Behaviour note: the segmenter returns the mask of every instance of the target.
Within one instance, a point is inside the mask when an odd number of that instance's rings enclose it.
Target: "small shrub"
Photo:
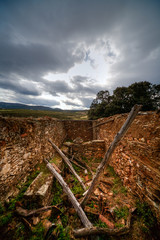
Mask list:
[[[95,205],[94,207],[95,203],[96,202],[92,201],[91,202],[89,205],[90,208],[95,208]]]
[[[153,214],[150,208],[147,203],[143,202],[142,204],[139,200],[136,204],[137,210],[137,214],[143,222],[143,224],[146,226],[142,229],[146,232],[149,232],[149,229],[153,227],[154,227],[155,223],[156,223],[156,219]]]
[[[129,216],[129,209],[125,206],[118,209],[117,207],[114,211],[114,212],[117,218],[119,219],[124,218],[126,221],[128,214]]]
[[[67,240],[70,240],[71,239],[69,233],[69,228],[68,227],[64,228],[61,224],[58,224],[56,229],[57,237],[58,235],[57,240],[65,240],[63,239]]]
[[[120,223],[115,223],[115,227],[117,228],[121,228],[125,226],[124,225]]]
[[[122,194],[127,195],[127,190],[123,185],[121,188],[121,193],[124,193]]]
[[[52,204],[55,205],[59,204],[63,201],[62,196],[63,191],[61,186],[60,185],[57,181],[55,181],[53,187],[54,191],[54,195],[53,199]]]
[[[41,222],[38,224],[37,225],[37,226],[33,228],[32,233],[33,231],[31,238],[30,236],[30,240],[44,240],[44,228]]]
[[[83,190],[81,186],[79,185],[74,185],[72,189],[73,194],[76,194],[74,195],[78,194],[82,194],[83,192]]]
[[[20,240],[24,240],[25,238],[25,233],[26,233],[24,224],[22,223],[20,223],[17,227],[16,232],[15,230],[15,235],[16,239]]]
[[[113,167],[109,165],[107,169],[108,169],[109,173],[113,176],[116,177],[116,174]]]
[[[2,227],[10,222],[12,218],[12,213],[7,213],[7,214],[0,216],[0,227]]]
[[[98,221],[95,225],[96,227],[103,228],[108,228],[108,225],[107,227],[106,223],[103,222],[99,220]]]

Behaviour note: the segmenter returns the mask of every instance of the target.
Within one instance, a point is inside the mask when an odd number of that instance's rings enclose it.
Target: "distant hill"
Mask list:
[[[41,106],[32,106],[24,104],[16,103],[12,103],[0,102],[0,109],[20,109],[35,110],[40,110],[45,111],[43,110],[50,111],[62,111],[62,110],[58,108],[54,108],[54,109],[49,107]]]

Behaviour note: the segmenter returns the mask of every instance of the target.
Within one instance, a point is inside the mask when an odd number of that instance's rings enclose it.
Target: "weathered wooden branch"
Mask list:
[[[77,179],[80,183],[84,190],[86,190],[86,188],[82,180],[78,174],[77,174],[68,158],[64,155],[64,153],[50,140],[52,139],[47,140],[50,142],[52,146],[59,154],[63,159],[64,161],[67,165],[72,173]]]
[[[33,215],[38,214],[42,212],[47,211],[49,209],[55,208],[56,209],[61,212],[61,210],[56,206],[47,206],[34,210],[29,210],[19,207],[16,208],[16,213],[17,211],[18,215],[25,217],[28,217]]]
[[[84,228],[76,230],[73,230],[74,237],[81,238],[79,237],[84,237],[92,235],[100,235],[104,234],[102,235],[114,236],[118,236],[123,235],[128,233],[130,229],[131,216],[131,212],[129,212],[129,215],[125,226],[118,229],[98,228],[100,227]]]
[[[77,163],[77,162],[71,159],[70,158],[70,162],[71,162],[75,165],[84,170],[86,170],[86,168],[85,168]]]
[[[29,231],[33,232],[33,228],[31,224],[24,218],[20,219],[22,220],[24,224],[27,228]]]
[[[54,168],[47,160],[43,160],[48,164],[46,166],[58,181],[63,188],[63,190],[67,195],[73,206],[80,218],[82,222],[85,227],[92,227],[92,224],[91,223],[88,219],[85,213],[81,207],[79,203],[70,189],[65,181],[64,181],[62,177]]]
[[[92,175],[93,177],[94,174],[89,166],[83,161],[83,162],[76,157],[74,155],[74,160],[81,165],[87,169]],[[68,153],[65,153],[70,157],[72,157],[72,155]]]
[[[88,129],[88,130],[94,128],[98,127],[107,123],[110,122],[114,121],[113,117],[112,119],[110,119],[101,123],[98,124],[89,128]]]
[[[102,161],[98,167],[95,175],[92,181],[90,188],[89,188],[87,193],[81,203],[82,208],[85,206],[90,197],[92,193],[95,189],[98,183],[99,178],[103,171],[105,166],[107,165],[109,161],[114,150],[120,141],[127,131],[131,124],[135,118],[137,114],[141,107],[141,105],[135,105],[132,109],[130,113],[129,114],[127,119],[123,125],[120,130],[115,137],[108,150],[105,154],[105,155]]]

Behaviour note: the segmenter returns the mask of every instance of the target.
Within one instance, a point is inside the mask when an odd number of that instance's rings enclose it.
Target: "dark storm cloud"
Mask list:
[[[110,72],[111,78],[106,80],[111,84],[113,89],[118,86],[124,85],[128,85],[136,81],[141,81],[146,80],[154,83],[158,83],[160,78],[160,33],[159,29],[160,17],[160,2],[155,0],[150,1],[148,0],[135,1],[129,0],[83,0],[79,1],[71,0],[55,1],[47,0],[16,0],[12,1],[7,0],[0,3],[0,87],[4,89],[8,89],[20,94],[17,101],[21,101],[23,95],[26,100],[27,95],[37,96],[46,91],[54,96],[62,94],[73,99],[79,97],[84,105],[88,107],[90,99],[101,89],[101,85],[89,77],[81,76],[74,76],[68,83],[62,79],[53,82],[42,79],[48,72],[55,73],[65,73],[77,63],[84,61],[89,61],[94,68],[94,60],[90,55],[89,47],[94,45],[95,49],[106,45],[106,51],[104,55],[110,65],[113,61],[115,63],[110,66]],[[28,101],[32,101],[29,96]],[[41,101],[38,97],[36,101]],[[115,49],[111,47],[114,45]]]
[[[26,95],[31,95],[36,96],[40,95],[40,91],[31,83],[29,84],[24,83],[24,82],[17,79],[15,78],[17,77],[10,77],[8,81],[8,77],[6,78],[5,76],[1,75],[0,76],[0,86],[2,89],[6,89],[14,91],[17,93],[20,93]]]

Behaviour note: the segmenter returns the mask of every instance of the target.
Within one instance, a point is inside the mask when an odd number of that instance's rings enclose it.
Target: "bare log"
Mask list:
[[[86,168],[85,168],[77,163],[77,162],[71,159],[70,158],[70,162],[71,162],[75,165],[84,170],[86,170]]]
[[[63,159],[69,168],[72,173],[77,179],[80,183],[83,189],[86,190],[86,188],[82,180],[78,174],[77,174],[68,158],[64,155],[64,153],[50,140],[52,139],[47,140],[50,142],[52,146],[59,154]]]
[[[76,199],[74,195],[67,184],[66,183],[63,179],[62,177],[54,168],[47,160],[44,161],[48,164],[46,166],[58,181],[63,188],[63,190],[67,195],[73,206],[80,218],[82,222],[85,227],[92,227],[92,225],[90,221],[88,219],[85,213],[81,207],[79,203]]]
[[[129,214],[126,225],[125,226],[118,229],[99,228],[97,227],[88,228],[84,228],[76,230],[73,230],[73,232],[74,236],[78,238],[83,237],[84,237],[92,235],[100,235],[104,234],[102,235],[113,236],[120,236],[128,233],[130,229],[131,216],[131,212],[129,212]]]
[[[56,206],[47,206],[34,210],[29,210],[19,207],[16,208],[16,211],[20,216],[27,217],[37,214],[42,213],[40,212],[48,211],[46,210],[54,208],[56,209],[60,212],[62,211]]]
[[[57,165],[52,162],[52,165],[60,175],[61,171],[57,166],[55,166]]]
[[[141,107],[141,105],[135,105],[132,109],[130,113],[129,114],[127,119],[123,125],[120,130],[115,137],[108,150],[105,154],[105,155],[102,161],[98,167],[95,175],[92,181],[90,188],[89,188],[87,193],[81,203],[82,208],[85,206],[90,197],[92,193],[96,187],[98,183],[98,181],[105,167],[108,163],[114,150],[120,141],[127,131],[131,124],[135,118],[137,114]]]
[[[73,159],[78,163],[87,169],[92,175],[93,176],[94,175],[90,167],[84,162],[83,162],[76,157],[74,155]],[[65,153],[70,157],[72,157],[72,155],[68,153]]]

